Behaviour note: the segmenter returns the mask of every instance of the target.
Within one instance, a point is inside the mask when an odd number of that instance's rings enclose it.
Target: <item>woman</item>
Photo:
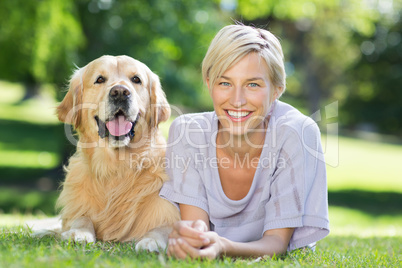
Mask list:
[[[326,175],[325,164],[322,159],[319,129],[313,120],[303,115],[293,107],[278,100],[285,89],[285,74],[282,49],[278,40],[269,31],[242,25],[229,25],[220,30],[211,43],[202,65],[203,78],[208,87],[214,106],[214,112],[184,115],[177,118],[170,128],[167,153],[167,172],[171,179],[163,187],[159,194],[179,207],[182,220],[176,223],[169,237],[168,254],[178,258],[215,258],[221,255],[251,257],[284,253],[288,250],[304,247],[314,248],[315,242],[325,237],[329,232]]]

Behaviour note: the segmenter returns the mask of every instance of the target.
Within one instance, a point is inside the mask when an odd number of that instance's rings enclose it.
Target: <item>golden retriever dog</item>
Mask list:
[[[66,170],[66,177],[56,205],[59,209],[62,222],[61,237],[78,241],[93,242],[97,239],[105,241],[135,241],[137,250],[142,249],[153,251],[165,249],[171,225],[180,218],[178,209],[168,201],[158,196],[162,185],[168,178],[163,169],[166,142],[159,132],[158,124],[170,117],[170,109],[158,78],[146,65],[128,56],[103,56],[76,70],[71,79],[69,89],[64,99],[57,108],[58,119],[68,124],[72,124],[78,135],[77,151],[69,160]]]

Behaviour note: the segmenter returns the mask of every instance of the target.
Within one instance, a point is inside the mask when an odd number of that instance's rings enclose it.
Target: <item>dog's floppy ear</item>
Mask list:
[[[151,127],[157,127],[161,121],[162,122],[166,121],[170,118],[171,111],[170,107],[167,101],[165,93],[162,89],[161,84],[159,78],[155,73],[151,73],[150,78],[150,88],[151,110]]]
[[[74,128],[77,129],[81,121],[81,114],[82,94],[82,86],[83,88],[82,77],[83,69],[77,69],[74,73],[70,81],[69,85],[69,89],[63,100],[57,108],[57,112],[58,118],[62,122],[74,125]]]

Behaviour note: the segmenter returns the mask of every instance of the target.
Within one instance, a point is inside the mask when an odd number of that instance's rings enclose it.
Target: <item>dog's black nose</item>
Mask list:
[[[131,94],[130,90],[125,86],[123,85],[117,85],[112,87],[109,93],[109,96],[112,100],[117,101],[124,101],[130,98]]]

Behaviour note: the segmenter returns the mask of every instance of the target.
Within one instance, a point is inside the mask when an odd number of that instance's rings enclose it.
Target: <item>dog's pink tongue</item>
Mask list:
[[[119,116],[113,120],[106,123],[106,127],[107,127],[111,135],[116,136],[120,136],[125,135],[130,131],[132,127],[132,123],[128,121],[126,121],[124,116],[122,115]]]

